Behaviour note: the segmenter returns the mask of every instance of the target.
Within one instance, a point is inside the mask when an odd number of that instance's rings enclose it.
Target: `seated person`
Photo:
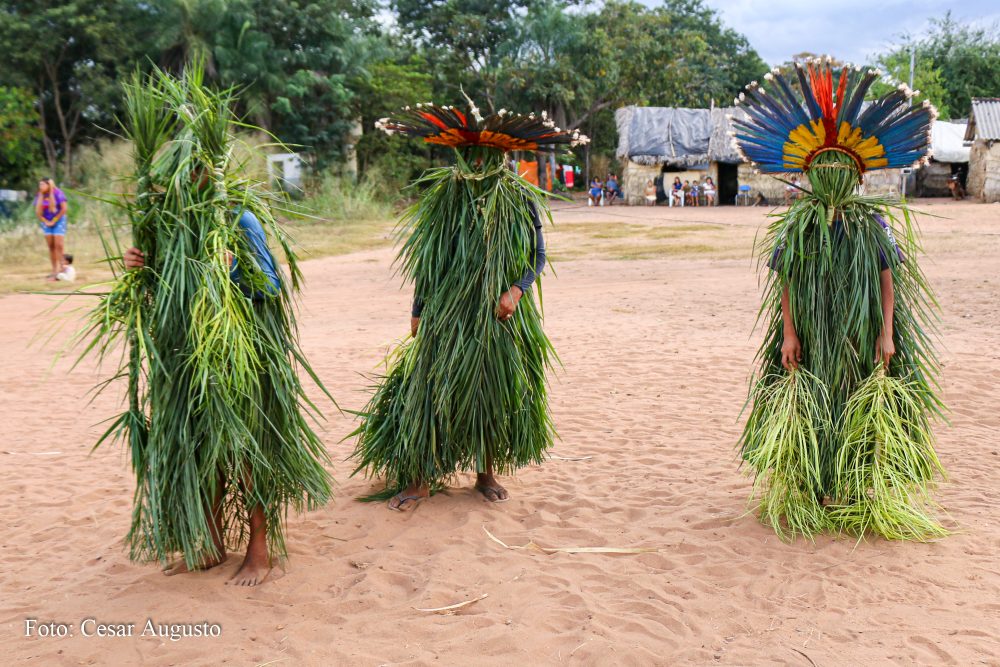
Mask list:
[[[605,196],[608,205],[611,205],[616,198],[620,197],[621,193],[619,185],[616,176],[613,174],[609,174],[604,188]]]
[[[700,186],[700,182],[696,179],[691,185],[690,191],[687,195],[687,201],[688,205],[697,206],[699,205]]]
[[[790,206],[801,194],[799,177],[794,176],[790,184],[785,185],[785,204]]]
[[[648,179],[644,192],[646,204],[650,206],[655,206],[657,198],[656,193],[656,187],[652,179]]]
[[[603,205],[603,185],[599,178],[595,177],[591,182],[588,194],[589,194],[588,206],[592,206]]]
[[[669,196],[672,198],[672,204],[679,205],[683,205],[683,197],[684,195],[683,186],[679,177],[675,177]]]
[[[948,182],[947,185],[953,199],[958,200],[963,200],[966,196],[966,192],[957,175],[951,177]]]
[[[73,263],[73,254],[63,254],[63,270],[56,275],[57,280],[71,282],[75,280],[76,272]]]
[[[706,205],[713,206],[717,204],[716,197],[717,192],[713,180],[710,176],[706,178],[702,188],[702,193],[705,197]]]

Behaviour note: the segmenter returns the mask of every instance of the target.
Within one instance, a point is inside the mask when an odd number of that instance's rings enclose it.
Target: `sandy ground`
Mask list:
[[[404,664],[1000,665],[1000,512],[992,499],[1000,485],[1000,403],[998,331],[1000,324],[1000,206],[934,202],[920,206],[947,219],[925,217],[926,271],[941,297],[944,396],[951,409],[951,425],[938,425],[940,456],[952,475],[938,495],[957,534],[935,544],[862,543],[825,537],[786,545],[744,512],[748,485],[733,456],[757,334],[752,333],[759,295],[750,249],[764,216],[760,209],[562,208],[549,239],[557,273],[544,280],[546,325],[565,366],[552,377],[552,409],[561,438],[553,452],[559,458],[508,479],[511,501],[491,506],[470,489],[470,477],[406,515],[352,500],[377,486],[349,475],[351,419],[333,414],[324,428],[340,489],[335,504],[290,521],[288,574],[253,590],[223,586],[241,560],[238,553],[213,571],[166,579],[154,565],[132,565],[122,551],[134,481],[119,449],[89,450],[117,403],[110,393],[89,404],[87,392],[100,376],[88,361],[70,373],[68,361],[52,362],[66,329],[45,346],[37,338],[54,330],[50,296],[18,295],[0,298],[0,400],[4,438],[0,446],[0,645],[6,662],[52,665],[107,664],[363,665]],[[392,252],[387,249],[307,262],[302,322],[303,346],[344,407],[359,408],[365,399],[363,374],[375,370],[384,351],[408,326],[408,295],[390,269]],[[191,623],[220,623],[222,637],[193,639],[82,637],[80,623],[86,618],[115,623]],[[484,527],[510,545],[652,547],[660,551],[635,555],[567,554],[505,549],[487,537]],[[26,618],[72,624],[73,638],[24,638]],[[417,611],[488,596],[450,616]]]

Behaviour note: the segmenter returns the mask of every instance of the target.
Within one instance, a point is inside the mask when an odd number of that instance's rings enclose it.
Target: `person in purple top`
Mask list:
[[[39,181],[38,188],[34,201],[34,209],[47,243],[51,265],[51,272],[47,277],[47,281],[57,281],[57,275],[63,271],[64,241],[67,225],[66,213],[67,209],[67,200],[64,194],[55,184],[52,178],[45,177]]]

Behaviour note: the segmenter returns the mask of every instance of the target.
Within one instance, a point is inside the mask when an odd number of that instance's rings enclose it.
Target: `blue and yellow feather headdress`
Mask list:
[[[746,111],[746,119],[734,119],[736,142],[743,155],[763,172],[807,172],[817,155],[834,150],[851,158],[861,175],[868,170],[912,166],[927,158],[930,145],[930,127],[937,113],[928,101],[913,106],[911,99],[919,93],[904,85],[868,105],[863,104],[867,91],[882,74],[877,70],[863,70],[849,65],[836,69],[828,59],[796,64],[798,90],[776,68],[763,77],[773,86],[773,92],[767,91],[755,81],[748,85],[735,101],[736,106]]]

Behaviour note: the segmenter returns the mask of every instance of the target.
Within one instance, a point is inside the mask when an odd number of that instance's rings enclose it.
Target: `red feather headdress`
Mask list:
[[[384,118],[376,122],[375,127],[389,134],[399,133],[422,138],[427,143],[455,147],[480,146],[504,151],[555,151],[560,146],[570,147],[588,143],[589,139],[576,130],[561,130],[543,113],[538,116],[517,114],[504,109],[485,117],[481,116],[478,108],[470,102],[468,114],[453,106],[440,106],[428,103],[405,108],[393,118]]]

